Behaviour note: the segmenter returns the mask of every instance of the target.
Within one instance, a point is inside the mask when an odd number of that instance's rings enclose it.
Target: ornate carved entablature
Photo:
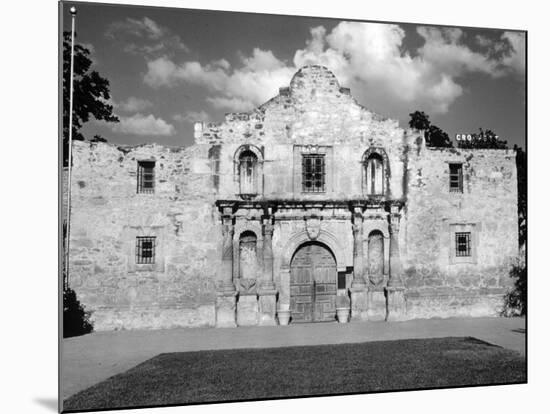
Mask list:
[[[377,201],[366,199],[348,201],[340,200],[322,200],[318,201],[282,200],[260,200],[256,201],[248,200],[235,201],[229,200],[218,200],[216,204],[222,214],[222,222],[227,225],[230,221],[235,224],[235,232],[240,234],[244,230],[252,230],[260,240],[263,236],[262,223],[267,219],[277,221],[299,220],[304,223],[304,231],[310,240],[316,240],[323,228],[323,220],[349,220],[357,225],[361,225],[365,237],[373,230],[378,230],[388,239],[393,227],[398,232],[403,202],[399,200]]]

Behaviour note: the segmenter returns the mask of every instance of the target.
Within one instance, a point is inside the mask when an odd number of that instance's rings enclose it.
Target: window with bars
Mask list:
[[[324,154],[317,154],[313,155],[302,155],[302,192],[325,192],[325,158]]]
[[[463,192],[463,171],[462,164],[458,163],[449,163],[450,183],[450,192]]]
[[[155,170],[154,172],[155,165],[155,161],[138,161],[137,182],[137,193],[154,193],[155,175]]]
[[[136,264],[155,264],[155,257],[156,237],[136,237]]]
[[[455,235],[455,249],[456,257],[471,257],[471,232],[456,232]]]

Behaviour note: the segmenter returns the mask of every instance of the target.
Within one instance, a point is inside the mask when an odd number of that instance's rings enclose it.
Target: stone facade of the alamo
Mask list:
[[[427,148],[421,131],[401,129],[396,121],[381,117],[360,106],[329,70],[319,66],[302,67],[276,97],[249,113],[227,114],[224,122],[213,124],[195,123],[195,144],[187,148],[170,148],[155,144],[128,147],[86,142],[74,142],[69,283],[91,315],[96,330],[170,327],[267,325],[318,321],[389,320],[435,317],[496,315],[510,281],[508,273],[518,254],[517,221],[517,183],[514,151]]]

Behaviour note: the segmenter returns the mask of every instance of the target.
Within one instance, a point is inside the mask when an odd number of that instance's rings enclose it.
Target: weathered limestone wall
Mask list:
[[[352,214],[345,200],[361,200],[366,209],[362,214],[363,226],[363,261],[370,284],[369,296],[376,297],[384,318],[384,287],[389,278],[390,246],[389,206],[376,197],[366,206],[364,163],[365,151],[380,148],[386,169],[384,199],[395,208],[402,205],[399,244],[404,273],[406,318],[495,315],[505,290],[510,284],[508,272],[518,253],[517,228],[517,184],[514,151],[427,149],[419,132],[401,129],[395,121],[385,119],[360,106],[327,69],[311,65],[298,71],[288,88],[281,88],[279,95],[250,113],[228,114],[222,124],[195,124],[196,144],[189,148],[169,148],[154,144],[123,148],[104,143],[74,142],[73,157],[70,283],[92,316],[96,330],[216,325],[216,293],[219,282],[240,279],[264,279],[262,223],[273,219],[273,280],[278,291],[278,309],[288,309],[290,260],[300,244],[314,239],[328,246],[335,257],[339,273],[344,275],[349,288],[352,277],[362,274],[355,266]],[[232,275],[222,275],[223,234],[217,201],[233,206],[247,204],[239,194],[237,153],[246,144],[259,156],[258,194],[250,204],[227,213],[226,224],[230,228],[234,222]],[[326,193],[301,193],[301,155],[310,151],[326,154]],[[241,273],[238,238],[246,231],[253,231],[257,238],[258,261]],[[155,159],[155,194],[137,194],[137,162]],[[136,236],[156,236],[157,242],[155,265],[135,264]],[[473,256],[457,262],[454,252],[454,231],[471,231]],[[464,163],[464,193],[449,193],[449,162]],[[267,200],[279,206],[270,216]],[[313,239],[309,233],[318,224],[320,230]],[[306,209],[300,202],[310,202]]]
[[[511,282],[508,273],[518,254],[517,223],[517,182],[514,150],[474,150],[452,149],[448,150],[424,148],[418,152],[412,150],[409,154],[409,171],[406,207],[401,233],[402,257],[404,267],[407,302],[407,317],[478,316],[496,314],[502,303],[502,295]],[[464,230],[472,232],[473,263],[453,263],[454,247],[454,233],[457,224],[465,224]],[[449,192],[449,162],[463,162],[464,193]]]
[[[70,283],[87,309],[92,310],[95,329],[150,328],[181,326],[214,325],[215,286],[221,261],[221,232],[212,189],[207,145],[198,145],[185,149],[172,149],[154,145],[147,145],[131,148],[121,148],[101,143],[74,142],[73,159]],[[136,194],[137,160],[156,159],[156,185],[154,194]],[[157,262],[155,266],[135,265],[135,238],[139,235],[157,235]]]

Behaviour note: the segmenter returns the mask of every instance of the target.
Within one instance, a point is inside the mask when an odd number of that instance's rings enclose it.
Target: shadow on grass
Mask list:
[[[171,405],[343,394],[512,383],[526,382],[526,360],[519,354],[471,337],[400,340],[347,344],[258,349],[241,349],[161,354],[135,367],[76,394],[64,401],[64,411]]]

